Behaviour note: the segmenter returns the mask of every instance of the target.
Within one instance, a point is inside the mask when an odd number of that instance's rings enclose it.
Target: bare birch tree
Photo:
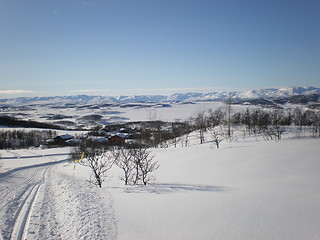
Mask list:
[[[200,144],[203,144],[205,140],[204,133],[206,132],[207,122],[206,117],[204,109],[203,111],[198,112],[195,118],[194,122],[195,126],[199,133]]]
[[[222,134],[220,134],[212,128],[211,133],[211,135],[212,139],[218,149],[220,146],[221,141],[222,143],[221,135]]]
[[[99,187],[101,188],[107,172],[113,166],[114,162],[114,158],[113,154],[102,147],[97,145],[93,145],[89,146],[83,146],[79,149],[84,153],[84,157],[77,162],[80,164],[88,167],[92,170],[93,180],[94,178],[93,183]]]
[[[134,160],[133,149],[121,147],[117,149],[115,149],[114,153],[115,159],[115,163],[119,168],[123,170],[123,177],[121,177],[121,180],[124,180],[125,185],[126,185],[130,184],[133,180],[133,172],[135,168]]]
[[[231,128],[231,122],[232,106],[232,97],[230,94],[226,102],[224,103],[226,104],[225,107],[226,116],[227,128],[227,135],[228,139],[230,139],[232,135]]]
[[[136,184],[141,180],[144,185],[148,185],[147,184],[151,179],[149,173],[153,172],[159,168],[159,165],[157,161],[153,161],[154,156],[150,154],[152,153],[146,148],[137,148],[133,149],[133,154],[136,173],[135,174],[134,184]]]

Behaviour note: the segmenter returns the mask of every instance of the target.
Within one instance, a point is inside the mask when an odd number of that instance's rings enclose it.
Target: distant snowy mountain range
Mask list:
[[[87,95],[67,96],[43,97],[23,97],[11,99],[0,99],[0,104],[8,105],[11,104],[62,104],[92,104],[115,103],[169,103],[180,102],[184,103],[189,102],[218,101],[225,101],[230,95],[234,101],[241,101],[259,99],[263,99],[270,100],[293,97],[294,96],[316,95],[320,95],[320,88],[312,87],[287,87],[285,88],[276,88],[258,89],[241,92],[221,92],[199,93],[178,93],[167,96],[165,95],[148,95],[126,96],[120,96],[116,97],[112,96],[91,96]]]

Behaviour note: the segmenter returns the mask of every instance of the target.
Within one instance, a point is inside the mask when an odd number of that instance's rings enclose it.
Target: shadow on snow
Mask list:
[[[69,157],[68,159],[60,160],[61,161],[50,162],[38,164],[32,165],[21,167],[15,168],[0,174],[0,181],[2,180],[1,178],[3,178],[11,175],[12,174],[17,172],[20,171],[33,168],[49,166],[59,164],[65,162],[69,160]]]
[[[224,192],[232,190],[231,188],[224,187],[220,186],[202,185],[186,184],[172,183],[174,184],[168,183],[165,183],[161,184],[152,184],[145,186],[141,186],[129,187],[124,190],[124,192],[129,193],[153,193],[158,194],[173,193],[181,191],[188,191],[209,192]]]

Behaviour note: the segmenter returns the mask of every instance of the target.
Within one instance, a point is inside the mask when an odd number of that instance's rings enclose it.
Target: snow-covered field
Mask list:
[[[45,150],[40,149],[1,151],[2,165],[0,176],[0,219],[1,239],[140,239],[211,239],[226,240],[230,239],[244,240],[269,239],[292,240],[320,240],[320,157],[319,138],[286,139],[276,142],[253,138],[246,138],[230,143],[223,141],[220,149],[216,149],[211,142],[200,145],[194,143],[188,147],[182,147],[152,150],[161,167],[154,174],[156,178],[152,184],[145,186],[125,186],[119,178],[121,171],[115,167],[110,170],[108,179],[100,190],[88,182],[90,170],[77,164],[74,172],[74,164],[64,160],[68,158],[66,148]]]
[[[65,107],[56,107],[49,105],[42,105],[34,107],[29,107],[21,109],[19,107],[15,108],[10,108],[1,111],[1,115],[7,115],[16,117],[25,120],[32,120],[40,122],[57,123],[63,120],[73,122],[76,124],[84,124],[92,127],[92,122],[90,123],[82,119],[86,116],[95,115],[101,116],[101,119],[96,121],[96,124],[139,121],[159,120],[166,121],[184,120],[193,116],[202,110],[216,109],[224,104],[221,102],[198,102],[196,103],[174,103],[165,107],[159,106],[155,103],[151,104],[146,104],[138,103],[139,107],[132,105],[132,107],[110,106],[101,106],[94,108],[80,105],[78,108],[72,107],[73,108]],[[59,116],[63,119],[51,119],[55,116]]]

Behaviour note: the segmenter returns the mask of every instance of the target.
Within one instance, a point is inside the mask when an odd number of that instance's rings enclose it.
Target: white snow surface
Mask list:
[[[188,147],[182,147],[152,150],[161,167],[154,174],[156,178],[152,184],[145,186],[125,186],[120,179],[121,171],[115,167],[111,169],[102,190],[88,183],[90,170],[77,164],[73,177],[74,163],[66,161],[69,149],[29,150],[0,151],[3,164],[0,175],[0,219],[1,239],[19,239],[19,235],[26,239],[140,239],[177,239],[260,240],[266,239],[297,240],[320,240],[320,157],[319,138],[309,138],[285,139],[277,142],[251,138],[245,138],[231,143],[223,141],[220,148],[216,149],[211,142],[200,145],[195,141]]]

